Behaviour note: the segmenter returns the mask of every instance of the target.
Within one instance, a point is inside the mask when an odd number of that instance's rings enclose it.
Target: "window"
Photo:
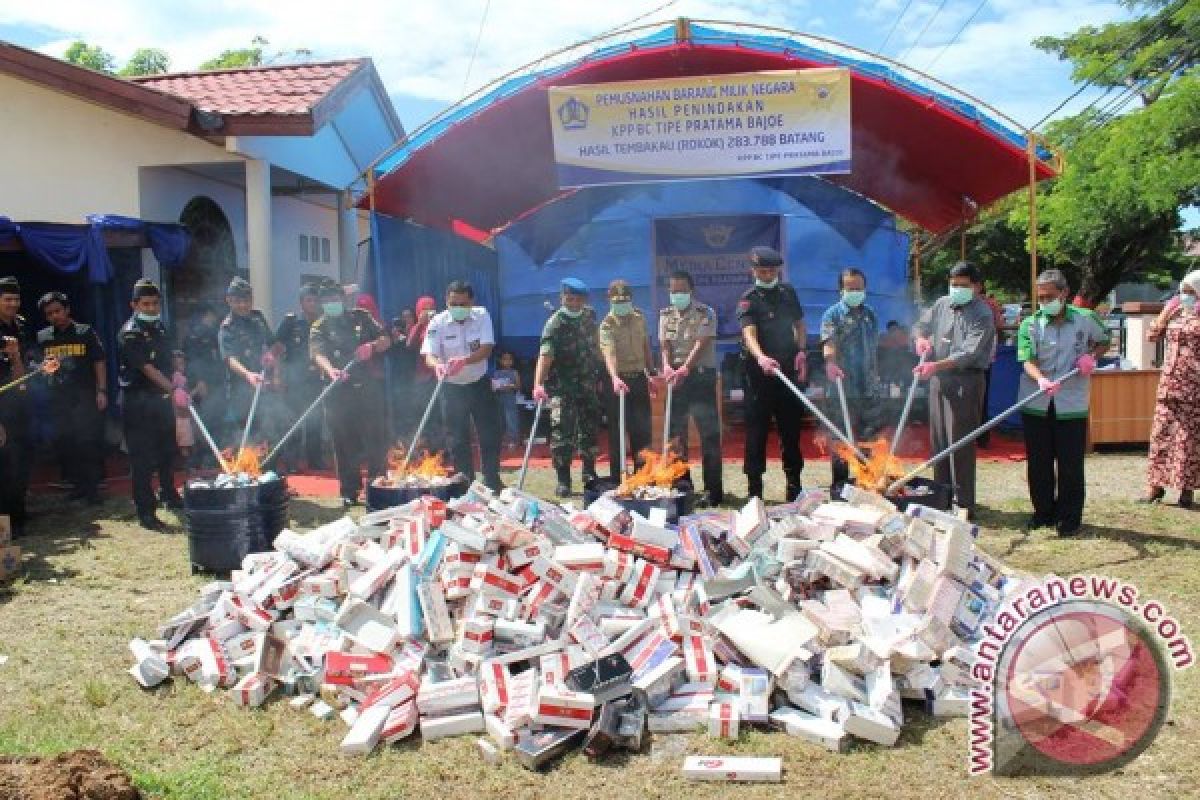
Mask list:
[[[330,263],[330,239],[326,237],[322,237],[321,242],[321,259],[323,263]]]
[[[309,239],[307,235],[301,234],[299,237],[299,261],[304,262],[309,261]]]

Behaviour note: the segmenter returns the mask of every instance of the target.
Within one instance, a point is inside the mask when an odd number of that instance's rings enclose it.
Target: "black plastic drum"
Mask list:
[[[681,516],[686,516],[692,512],[694,503],[693,486],[689,479],[683,478],[675,483],[673,488],[681,494],[672,498],[666,498],[653,501],[613,496],[622,507],[648,517],[652,508],[663,508],[667,511],[667,523],[675,524]],[[597,478],[585,484],[583,496],[585,507],[590,505],[602,495],[617,488],[618,482],[610,478]]]
[[[468,486],[465,476],[456,475],[448,484],[431,487],[385,487],[369,485],[366,494],[366,508],[369,513],[406,504],[424,495],[429,495],[445,501],[449,501],[466,493]]]
[[[273,540],[288,523],[288,492],[285,479],[278,479],[254,485],[220,488],[185,486],[183,494],[185,507],[184,516],[188,536],[189,556],[193,572],[227,573],[239,568],[246,554],[269,551]]]

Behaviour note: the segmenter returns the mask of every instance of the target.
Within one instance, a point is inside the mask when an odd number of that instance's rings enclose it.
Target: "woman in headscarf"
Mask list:
[[[1200,291],[1200,269],[1185,275],[1181,282],[1179,295],[1168,303],[1150,328],[1149,336],[1154,342],[1165,337],[1166,353],[1157,392],[1155,413],[1150,441],[1147,493],[1138,502],[1152,503],[1162,501],[1168,486],[1179,490],[1179,505],[1187,509],[1193,506],[1195,489],[1200,486],[1200,305],[1196,302]]]

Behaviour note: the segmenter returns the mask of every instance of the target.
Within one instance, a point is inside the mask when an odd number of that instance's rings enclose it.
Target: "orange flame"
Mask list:
[[[838,456],[847,462],[852,477],[857,485],[865,489],[882,489],[893,479],[901,477],[905,471],[901,462],[890,453],[890,443],[882,437],[872,441],[859,443],[859,448],[869,456],[866,462],[861,461],[848,445],[839,442],[835,446]]]
[[[399,445],[389,450],[388,457],[388,468],[387,483],[394,485],[408,478],[414,478],[428,480],[447,477],[453,472],[452,467],[446,464],[440,451],[432,453],[427,450],[423,451],[410,462],[407,467],[403,466],[406,453],[406,449]]]
[[[251,445],[240,449],[235,458],[233,448],[228,448],[222,452],[222,458],[230,473],[235,474],[244,473],[253,478],[258,478],[262,475],[261,460],[266,454],[267,448],[265,444]]]
[[[653,486],[663,488],[670,488],[680,479],[688,474],[690,466],[669,449],[665,460],[660,453],[645,449],[640,454],[643,461],[643,466],[623,481],[617,489],[617,494],[628,497],[635,489]]]

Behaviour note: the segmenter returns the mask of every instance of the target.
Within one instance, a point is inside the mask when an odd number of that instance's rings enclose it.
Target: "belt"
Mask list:
[[[986,372],[985,368],[968,367],[966,368],[960,368],[945,370],[940,374],[947,375],[967,376],[969,375],[982,374]]]
[[[635,378],[645,378],[646,376],[644,371],[640,370],[634,371],[626,371],[628,372],[618,371],[618,376],[624,379]]]

